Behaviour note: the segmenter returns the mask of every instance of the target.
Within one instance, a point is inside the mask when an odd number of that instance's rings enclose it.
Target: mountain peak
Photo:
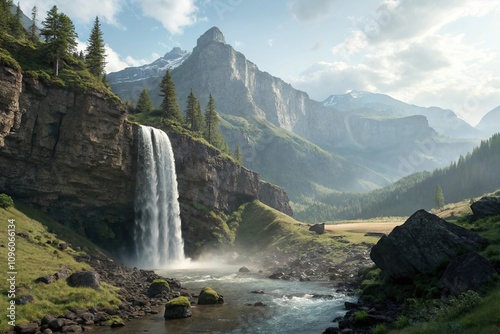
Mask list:
[[[212,42],[216,42],[226,44],[225,38],[223,34],[220,30],[220,29],[216,27],[212,27],[212,28],[205,32],[202,36],[198,38],[197,42],[197,46],[200,47],[204,46]]]

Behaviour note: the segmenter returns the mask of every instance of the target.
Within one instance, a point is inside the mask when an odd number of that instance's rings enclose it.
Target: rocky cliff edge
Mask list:
[[[20,72],[0,66],[0,191],[42,208],[60,222],[74,228],[105,248],[115,250],[130,250],[134,220],[134,209],[135,173],[137,166],[137,125],[126,122],[126,113],[119,102],[96,92],[78,93],[61,88],[49,87],[30,77],[23,77]],[[213,219],[215,213],[229,214],[245,202],[257,199],[285,213],[292,214],[286,193],[278,187],[261,186],[259,175],[236,164],[216,150],[185,135],[170,133],[176,162],[186,251],[188,255],[195,254],[206,244],[216,245],[221,242],[217,232],[219,223]]]

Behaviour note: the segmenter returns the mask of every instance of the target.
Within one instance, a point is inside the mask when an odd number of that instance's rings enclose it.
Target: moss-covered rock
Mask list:
[[[160,295],[165,292],[169,292],[171,290],[167,280],[157,279],[152,282],[148,289],[147,294],[150,297],[154,297],[158,295]]]
[[[165,319],[171,319],[186,318],[192,316],[191,308],[191,304],[187,297],[181,296],[168,301],[165,305],[165,310],[164,315]]]
[[[224,304],[223,296],[219,295],[216,291],[209,287],[204,287],[199,294],[198,303],[200,305]]]

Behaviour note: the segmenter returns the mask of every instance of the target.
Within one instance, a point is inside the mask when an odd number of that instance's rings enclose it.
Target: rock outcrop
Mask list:
[[[418,274],[428,274],[432,273],[445,263],[452,260],[465,251],[481,250],[487,243],[486,239],[471,231],[447,222],[440,218],[423,210],[415,212],[403,225],[397,227],[387,236],[383,236],[371,251],[370,256],[374,263],[394,279],[409,279]]]
[[[126,122],[126,113],[119,100],[96,92],[80,93],[57,87],[50,87],[30,77],[23,78],[20,72],[0,66],[0,175],[0,191],[39,207],[59,221],[85,235],[104,248],[116,252],[130,251],[133,238],[135,177],[137,166],[137,148],[138,126]],[[261,192],[259,175],[238,165],[225,157],[218,151],[186,135],[169,133],[175,156],[180,196],[182,224],[187,256],[195,254],[205,245],[217,245],[228,240],[220,240],[218,230],[221,224],[210,212],[229,214],[242,204],[260,198],[265,203],[279,210],[291,213],[286,193],[278,187],[267,187]]]
[[[470,207],[473,213],[473,218],[474,220],[490,216],[495,216],[500,215],[500,197],[488,197],[490,196],[481,198],[479,201],[474,202]]]

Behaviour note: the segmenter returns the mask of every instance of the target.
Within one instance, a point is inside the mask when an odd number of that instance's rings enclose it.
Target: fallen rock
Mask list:
[[[36,323],[30,323],[28,324],[23,324],[15,325],[14,329],[15,333],[30,334],[34,334],[38,332],[39,332],[39,325]]]
[[[246,267],[244,266],[240,268],[239,271],[240,272],[250,272],[250,270]]]
[[[309,231],[312,231],[320,235],[325,233],[325,224],[323,223],[319,223],[321,224],[316,224],[309,227]]]
[[[475,202],[470,206],[473,213],[473,220],[474,220],[490,216],[495,216],[500,215],[500,198],[496,197],[484,197]]]
[[[201,291],[198,298],[198,304],[201,305],[222,304],[224,303],[223,296],[220,296],[216,291],[209,287],[204,287]]]
[[[470,252],[456,258],[449,264],[438,283],[438,287],[442,289],[446,289],[456,296],[469,290],[478,291],[481,285],[489,278],[497,272],[490,262],[482,256],[475,252]]]
[[[35,280],[35,283],[42,283],[49,284],[55,281],[56,279],[57,278],[53,275],[48,275],[40,277]]]
[[[26,295],[22,295],[17,299],[16,304],[22,305],[29,304],[34,302],[34,298],[33,296],[29,294],[24,294]]]
[[[423,210],[415,212],[403,225],[394,228],[388,236],[383,236],[371,250],[370,257],[376,265],[394,279],[412,278],[415,274],[428,274],[433,272],[444,262],[449,261],[465,250],[469,251],[480,250],[487,244],[487,240],[472,231],[447,222],[440,218]]]
[[[165,306],[164,319],[173,319],[186,318],[192,316],[191,308],[191,304],[187,297],[182,296],[173,299],[166,303]]]
[[[82,271],[73,274],[69,276],[67,280],[69,285],[75,287],[87,287],[95,289],[98,289],[100,285],[100,280],[99,276],[96,272],[90,271]]]

